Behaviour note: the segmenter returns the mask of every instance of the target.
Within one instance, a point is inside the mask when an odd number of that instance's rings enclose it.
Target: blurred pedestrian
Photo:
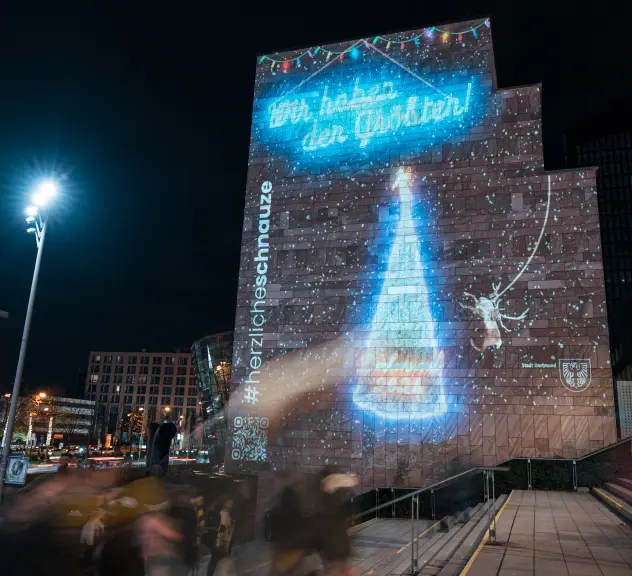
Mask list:
[[[300,568],[309,545],[310,536],[307,524],[301,513],[302,507],[296,479],[292,473],[285,472],[279,478],[280,488],[275,505],[270,512],[271,530],[273,545],[272,574],[276,576],[294,573]]]
[[[233,505],[233,499],[227,498],[224,502],[220,514],[220,519],[216,534],[214,543],[207,571],[207,576],[211,576],[214,574],[219,562],[229,556],[233,533],[233,522],[231,512]]]
[[[325,468],[321,475],[322,510],[319,515],[320,519],[320,547],[327,572],[331,574],[342,575],[351,573],[348,564],[348,559],[351,555],[351,544],[347,529],[347,522],[346,505],[352,494],[353,488],[358,485],[358,477],[348,474],[337,473],[334,469]]]

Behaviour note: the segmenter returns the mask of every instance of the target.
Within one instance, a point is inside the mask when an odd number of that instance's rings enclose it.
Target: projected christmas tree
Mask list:
[[[435,324],[429,300],[431,296],[425,279],[421,241],[415,229],[412,207],[412,173],[400,167],[393,188],[399,192],[400,217],[388,255],[385,274],[373,317],[368,328],[368,337],[363,343],[364,348],[356,374],[354,401],[361,407],[386,418],[396,418],[400,415],[417,419],[437,416],[445,412],[445,401],[443,377],[444,357],[435,334]]]

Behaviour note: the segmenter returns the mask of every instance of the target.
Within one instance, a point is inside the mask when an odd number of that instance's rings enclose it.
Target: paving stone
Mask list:
[[[566,492],[542,492],[521,493],[515,490],[498,523],[507,529],[504,546],[485,547],[476,559],[469,574],[533,576],[632,576],[632,529],[623,523],[592,495]]]

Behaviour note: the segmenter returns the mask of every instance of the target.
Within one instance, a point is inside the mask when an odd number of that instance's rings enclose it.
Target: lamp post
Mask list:
[[[4,425],[3,434],[3,444],[4,442],[4,438],[6,437],[6,433],[8,421],[8,416],[10,403],[11,395],[10,393],[6,393],[5,392],[4,397],[5,408],[3,416],[3,427]]]
[[[2,500],[6,471],[19,395],[33,310],[39,275],[44,244],[50,210],[47,208],[58,192],[58,183],[47,179],[40,184],[33,198],[33,205],[28,207],[26,211],[27,216],[26,221],[30,226],[26,231],[36,237],[37,253],[31,288],[25,320],[20,350],[14,383],[5,436],[3,440],[2,461],[0,468],[0,504]]]

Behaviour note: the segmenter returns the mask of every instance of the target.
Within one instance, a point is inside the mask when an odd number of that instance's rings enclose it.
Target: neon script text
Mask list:
[[[293,99],[284,99],[269,106],[269,127],[273,129],[294,125],[309,125],[311,129],[302,137],[302,146],[305,151],[314,151],[347,142],[350,136],[356,139],[360,148],[365,148],[374,137],[392,134],[400,130],[458,118],[469,111],[472,84],[468,84],[463,105],[459,98],[438,93],[432,96],[419,97],[415,95],[406,97],[401,95],[391,82],[386,81],[366,89],[361,87],[360,78],[356,80],[350,95],[345,92],[331,94],[328,87],[314,95]]]

